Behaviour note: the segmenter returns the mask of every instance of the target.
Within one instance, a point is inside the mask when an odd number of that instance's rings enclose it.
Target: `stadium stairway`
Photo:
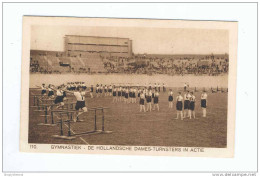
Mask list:
[[[52,71],[53,69],[52,62],[45,56],[43,56],[43,59],[46,61],[47,65],[47,71]]]
[[[80,57],[77,57],[77,58],[80,62],[82,65],[82,67],[85,67],[85,64]]]
[[[105,67],[104,69],[104,64],[102,60],[99,56],[88,56],[90,57],[82,58],[81,58],[82,60],[85,64],[85,66],[87,69],[90,68],[90,71],[93,72],[98,73],[102,73],[106,72]]]

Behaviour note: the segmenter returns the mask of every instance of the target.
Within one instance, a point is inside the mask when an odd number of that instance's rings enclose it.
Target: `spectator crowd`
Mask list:
[[[216,56],[212,55],[184,56],[186,55],[178,56],[158,56],[138,55],[134,55],[130,57],[100,56],[101,65],[100,72],[96,73],[114,73],[137,74],[146,74],[150,75],[157,74],[180,75],[186,75],[190,74],[197,75],[208,75],[212,76],[224,74],[228,74],[229,64],[229,60],[227,55],[222,55]],[[30,71],[33,73],[41,72],[39,73],[46,73],[46,67],[43,66],[48,66],[48,62],[45,61],[45,64],[40,64],[42,63],[41,58],[30,58]],[[86,69],[80,70],[81,73],[91,73],[91,67],[86,66],[85,65]],[[50,70],[55,70],[55,67],[49,65],[48,70],[48,73],[55,73]],[[65,72],[75,72],[71,69],[63,70],[58,71]],[[79,60],[75,57],[70,59],[73,60]],[[72,67],[68,65],[69,66],[57,66],[60,67]],[[48,60],[47,56],[44,60]],[[81,65],[78,61],[77,65]]]

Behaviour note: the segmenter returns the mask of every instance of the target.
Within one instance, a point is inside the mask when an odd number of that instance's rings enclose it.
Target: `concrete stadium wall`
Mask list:
[[[58,85],[69,82],[85,82],[87,86],[91,85],[102,84],[109,84],[132,83],[137,83],[140,85],[152,83],[152,85],[155,83],[161,83],[159,84],[165,83],[167,87],[183,87],[185,82],[189,83],[189,87],[203,87],[207,88],[212,87],[219,87],[228,88],[228,75],[220,76],[196,76],[192,75],[182,76],[157,75],[150,76],[148,75],[124,74],[126,75],[120,74],[107,74],[109,75],[101,74],[92,75],[86,74],[30,74],[30,88],[35,88],[37,84],[39,87],[42,83],[49,84]]]

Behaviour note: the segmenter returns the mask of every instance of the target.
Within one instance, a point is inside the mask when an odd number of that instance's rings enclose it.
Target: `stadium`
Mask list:
[[[145,74],[157,74],[180,75],[192,74],[197,75],[205,75],[214,76],[228,73],[228,60],[229,62],[228,54],[220,54],[216,55],[212,54],[206,55],[167,55],[145,54],[134,54],[132,50],[132,40],[125,38],[99,37],[66,35],[64,38],[65,51],[47,51],[31,50],[30,65],[30,69],[31,73],[88,73],[93,74],[98,73]]]
[[[228,53],[218,54],[162,54],[134,53],[133,48],[135,41],[129,38],[73,35],[64,35],[64,51],[30,50],[30,76],[29,143],[58,144],[78,144],[111,145],[156,146],[197,147],[209,147],[224,148],[227,144],[227,105],[229,58]],[[144,112],[139,111],[139,99],[136,95],[137,102],[115,98],[113,94],[108,93],[109,87],[115,89],[117,98],[118,89],[124,88],[134,93],[147,89],[158,93],[160,110],[156,110],[152,101],[152,110]],[[169,108],[169,93],[172,92],[175,105],[177,93],[186,94],[187,89],[196,97],[196,105],[194,109],[197,119],[175,119],[177,112],[174,107]],[[74,108],[76,99],[73,94],[69,94],[71,87],[82,87],[86,87],[85,103],[88,111],[80,116],[83,121],[73,122]],[[55,101],[55,94],[51,97],[42,94],[42,90],[55,92],[58,87],[62,88],[67,94],[63,105],[57,109],[53,101]],[[200,99],[203,92],[207,92],[207,118],[203,117],[203,113],[200,104]],[[40,88],[44,82],[47,88]],[[79,133],[84,131],[89,133]]]

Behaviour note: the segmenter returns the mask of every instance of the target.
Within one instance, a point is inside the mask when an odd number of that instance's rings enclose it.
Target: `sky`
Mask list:
[[[133,42],[132,46],[134,54],[141,54],[145,53],[150,54],[219,54],[229,53],[229,35],[228,30],[196,29],[165,28],[155,28],[121,27],[92,27],[70,26],[38,26],[31,26],[31,50],[64,51],[64,36],[67,35],[99,36],[108,37],[115,37],[130,38]]]

